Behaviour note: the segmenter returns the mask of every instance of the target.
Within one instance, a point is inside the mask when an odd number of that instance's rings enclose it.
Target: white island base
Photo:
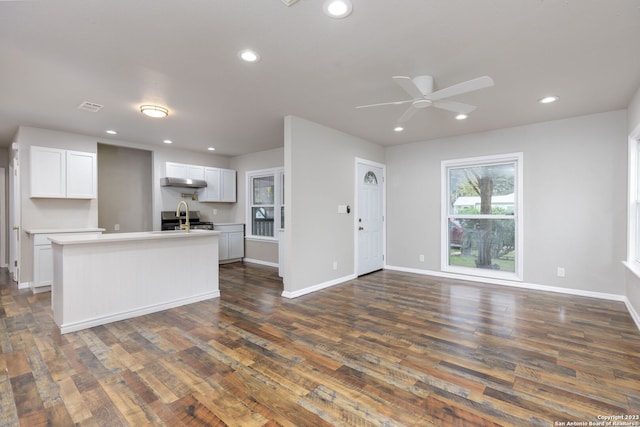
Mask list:
[[[59,236],[49,239],[53,242],[54,276],[52,291],[52,306],[54,319],[62,334],[163,310],[220,296],[218,269],[218,231],[195,230],[190,232],[149,232],[109,234],[89,236]]]

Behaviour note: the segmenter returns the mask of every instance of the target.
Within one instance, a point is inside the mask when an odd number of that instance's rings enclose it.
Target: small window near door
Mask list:
[[[255,237],[269,239],[275,238],[277,230],[284,227],[284,177],[283,168],[247,172],[247,182],[249,186],[247,206],[248,226],[247,234],[251,237]],[[280,215],[275,215],[277,211]]]

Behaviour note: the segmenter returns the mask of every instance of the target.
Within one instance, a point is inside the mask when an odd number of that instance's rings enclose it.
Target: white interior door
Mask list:
[[[10,234],[9,245],[9,269],[12,279],[19,284],[20,282],[20,192],[19,169],[19,164],[18,151],[14,149],[13,154],[13,158],[10,164],[9,183],[9,230]]]
[[[382,269],[384,264],[383,240],[384,222],[383,190],[384,184],[383,168],[366,162],[357,162],[357,205],[356,209],[357,233],[358,263],[357,274],[361,275]]]

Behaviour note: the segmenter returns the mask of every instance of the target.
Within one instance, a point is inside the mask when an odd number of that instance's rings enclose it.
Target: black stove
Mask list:
[[[180,217],[177,216],[175,211],[161,211],[161,231],[179,230],[181,221],[184,225],[186,218],[186,213],[183,211],[180,212]],[[189,211],[189,221],[191,229],[213,230],[213,223],[209,222],[201,221],[199,211]]]

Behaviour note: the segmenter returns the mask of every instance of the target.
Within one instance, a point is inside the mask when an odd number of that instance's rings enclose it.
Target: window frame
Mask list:
[[[625,264],[636,276],[640,277],[640,178],[640,125],[629,135],[628,146],[628,208],[627,231],[627,259]]]
[[[246,171],[246,207],[245,211],[246,223],[245,231],[247,239],[264,241],[278,241],[278,230],[284,228],[284,224],[281,220],[284,206],[284,167]],[[273,207],[274,211],[273,236],[266,236],[253,234],[253,216],[252,212],[253,208],[258,206]],[[253,200],[254,193],[253,182],[254,178],[268,177],[273,176],[274,186],[274,201],[273,205],[254,205]]]
[[[441,161],[441,222],[440,226],[441,232],[440,244],[441,248],[441,268],[443,272],[515,281],[522,281],[524,256],[523,247],[523,213],[524,209],[523,196],[523,152],[446,160]],[[514,245],[516,253],[514,272],[467,267],[449,265],[449,220],[453,217],[457,218],[492,219],[509,219],[514,221],[515,231],[515,240]],[[449,210],[450,184],[449,170],[468,167],[501,164],[514,163],[514,210],[513,215],[501,215],[497,214],[487,215],[476,214],[470,215],[454,214]]]

